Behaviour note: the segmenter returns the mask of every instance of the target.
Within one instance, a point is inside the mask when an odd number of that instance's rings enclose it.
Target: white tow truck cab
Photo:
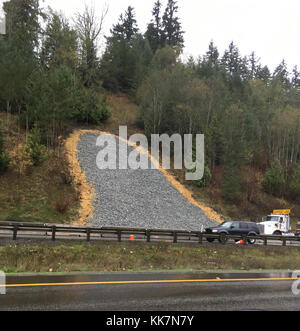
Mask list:
[[[259,227],[262,234],[267,235],[294,235],[291,231],[290,216],[291,210],[274,210],[272,214],[271,215],[266,217],[266,219],[263,219],[263,222],[259,223]]]

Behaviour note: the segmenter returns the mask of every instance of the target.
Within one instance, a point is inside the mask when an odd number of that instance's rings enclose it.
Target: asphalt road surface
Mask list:
[[[293,294],[291,289],[293,282],[291,273],[271,274],[212,274],[186,273],[119,273],[115,274],[70,275],[52,276],[7,276],[6,295],[0,295],[0,310],[24,310],[28,311],[49,310],[120,311],[218,311],[224,310],[237,311],[255,311],[260,310],[265,311],[300,310],[300,297]]]

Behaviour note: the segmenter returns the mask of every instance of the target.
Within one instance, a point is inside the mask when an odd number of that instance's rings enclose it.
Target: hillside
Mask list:
[[[66,154],[65,144],[62,138],[60,145],[53,148],[49,147],[47,150],[47,157],[44,163],[37,167],[28,164],[28,159],[24,154],[23,150],[26,143],[26,132],[18,124],[18,119],[16,115],[10,115],[10,119],[7,127],[7,114],[4,112],[0,112],[0,128],[2,128],[5,148],[9,153],[11,160],[8,172],[0,177],[0,221],[10,219],[14,220],[35,221],[53,223],[70,223],[78,221],[78,212],[80,204],[80,186],[76,185],[71,175]],[[111,103],[112,115],[105,125],[105,129],[109,130],[113,132],[118,130],[120,124],[132,123],[136,114],[137,106],[130,102],[127,97],[121,95],[119,96],[112,96],[108,99]],[[71,124],[68,129],[67,132],[82,128]],[[96,128],[92,124],[89,128]],[[64,137],[67,138],[68,134]]]
[[[293,201],[277,198],[264,192],[262,185],[263,175],[263,171],[260,171],[253,167],[248,166],[243,168],[243,183],[247,187],[240,202],[236,204],[228,203],[222,196],[221,188],[224,169],[222,166],[217,166],[212,171],[212,180],[208,187],[200,188],[189,182],[185,181],[185,170],[173,170],[167,171],[173,176],[189,191],[190,191],[197,202],[202,205],[210,207],[225,218],[234,219],[243,219],[260,221],[262,217],[268,215],[275,209],[292,209],[292,217],[294,226],[300,219],[300,205]],[[134,123],[138,110],[138,106],[129,100],[124,94],[120,96],[111,96],[110,99],[113,105],[113,109],[112,118],[103,126],[103,130],[114,133],[118,132],[119,125],[127,125],[128,129],[129,135],[139,132],[144,133],[143,130],[136,128]]]
[[[9,219],[61,223],[67,223],[72,221],[76,216],[78,205],[78,201],[76,192],[73,187],[69,173],[63,146],[47,150],[47,158],[42,165],[36,167],[29,165],[23,150],[26,139],[26,135],[24,131],[18,127],[17,118],[12,115],[8,129],[3,130],[4,142],[6,149],[9,153],[11,160],[9,171],[0,177],[0,220],[4,220]],[[0,112],[0,125],[6,122],[6,115]]]
[[[0,220],[11,219],[60,223],[69,223],[78,221],[78,212],[80,204],[80,186],[74,184],[69,171],[64,142],[59,147],[47,149],[48,158],[40,167],[26,166],[16,166],[15,162],[12,163],[8,172],[0,178]],[[222,198],[221,189],[223,167],[216,167],[212,172],[212,181],[208,187],[200,188],[184,180],[184,171],[173,170],[169,171],[192,195],[199,204],[210,207],[225,218],[238,219],[250,219],[259,220],[276,208],[292,208],[294,224],[300,217],[300,206],[290,201],[276,198],[263,192],[261,185],[263,174],[252,168],[245,168],[243,180],[248,186],[241,202],[237,204],[229,204]],[[98,129],[117,134],[120,125],[127,125],[129,135],[143,131],[135,127],[134,122],[139,107],[124,95],[110,95],[109,100],[111,105],[112,115],[108,121],[99,126],[89,126],[84,129]],[[11,158],[22,160],[18,154],[18,148],[26,139],[25,132],[17,125],[17,118],[13,116],[10,122],[9,129],[3,131],[6,149],[10,151]],[[1,122],[6,124],[6,113],[0,113]],[[71,126],[68,131],[84,128]]]
[[[89,211],[83,211],[82,205],[90,206],[92,193],[76,160],[77,134],[81,130],[99,130],[117,134],[120,125],[128,125],[128,134],[142,132],[148,137],[152,134],[185,135],[203,133],[205,137],[205,177],[193,183],[184,181],[184,171],[171,171],[163,175],[183,184],[191,199],[204,208],[211,207],[226,218],[260,219],[276,208],[292,208],[294,221],[300,217],[300,73],[296,66],[291,70],[284,60],[273,70],[259,60],[260,53],[243,54],[233,40],[222,53],[212,40],[206,52],[194,58],[185,59],[181,56],[185,49],[185,34],[178,19],[179,9],[174,0],[169,0],[163,13],[159,3],[154,4],[152,19],[162,22],[156,26],[149,24],[146,31],[140,30],[134,8],[129,6],[112,25],[100,54],[99,43],[104,17],[96,17],[93,6],[86,6],[81,14],[68,18],[54,10],[43,8],[37,0],[12,0],[4,3],[3,9],[8,23],[5,37],[0,34],[0,108],[3,112],[0,129],[1,219],[11,218],[45,219],[51,222],[74,222],[84,220]],[[73,143],[66,155],[65,142],[73,131]],[[75,171],[68,162],[74,163]],[[74,179],[77,173],[80,178]]]

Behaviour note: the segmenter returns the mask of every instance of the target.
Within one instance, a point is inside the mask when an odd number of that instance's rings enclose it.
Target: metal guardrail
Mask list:
[[[82,238],[89,242],[93,239],[107,239],[116,240],[120,242],[123,240],[129,241],[130,236],[136,236],[136,239],[147,242],[158,241],[164,241],[168,240],[174,243],[183,242],[194,242],[200,244],[202,244],[205,239],[210,240],[214,239],[220,241],[223,245],[230,239],[237,241],[243,240],[243,244],[247,245],[249,240],[254,239],[262,241],[266,247],[270,241],[278,241],[282,242],[282,246],[286,246],[288,242],[298,242],[300,245],[300,237],[294,236],[288,236],[260,235],[256,236],[236,235],[214,234],[209,234],[199,231],[187,231],[169,230],[149,229],[127,228],[105,227],[98,228],[96,227],[82,227],[67,225],[58,225],[46,224],[30,223],[14,222],[11,221],[7,222],[0,222],[0,238],[3,232],[12,234],[12,239],[17,241],[19,232],[26,233],[28,238],[36,238],[37,235],[44,236],[47,238],[51,236],[51,241],[55,241],[59,235],[69,236],[69,239]]]

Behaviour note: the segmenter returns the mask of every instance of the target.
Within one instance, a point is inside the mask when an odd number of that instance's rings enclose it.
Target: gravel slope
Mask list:
[[[189,230],[200,230],[202,225],[207,226],[218,224],[211,220],[197,207],[193,205],[187,200],[173,187],[159,170],[99,170],[96,164],[96,157],[101,149],[95,145],[99,134],[91,133],[85,133],[81,138],[78,144],[78,156],[80,164],[86,175],[87,181],[94,186],[97,195],[94,204],[94,215],[87,223],[98,226],[132,227],[160,229]],[[132,147],[128,146],[128,151],[132,152]]]

